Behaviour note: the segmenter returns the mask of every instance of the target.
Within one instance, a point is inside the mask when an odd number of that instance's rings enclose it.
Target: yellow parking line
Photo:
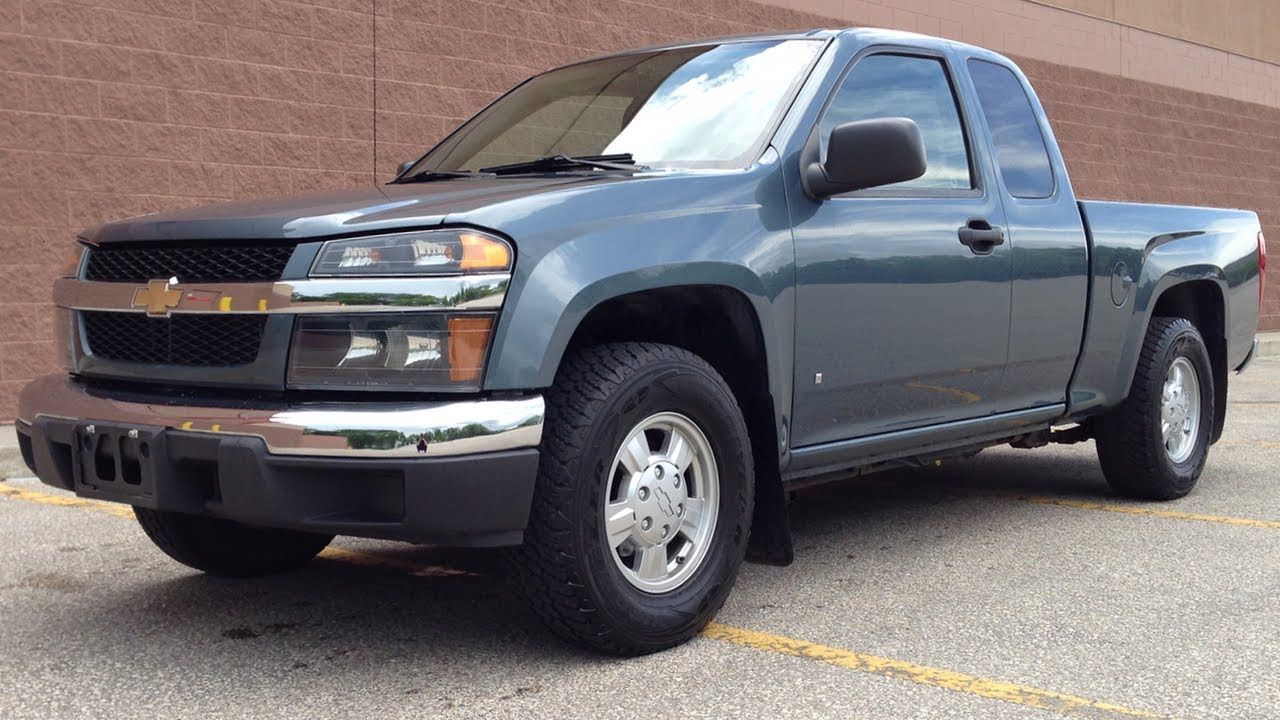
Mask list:
[[[1034,504],[1051,505],[1078,509],[1100,511],[1141,516],[1190,521],[1215,523],[1228,525],[1280,530],[1280,521],[1272,520],[1236,517],[1153,509],[1145,507],[1063,498],[1036,496],[1014,496],[1018,500]]]
[[[19,488],[0,481],[0,495],[12,497],[19,499],[48,505],[86,509],[132,520],[134,516],[131,507],[124,505],[80,498],[72,495],[59,495]]]
[[[1238,447],[1250,447],[1273,448],[1280,448],[1280,442],[1257,441],[1241,440],[1222,440],[1215,444],[1219,446]]]
[[[322,551],[318,556],[323,559],[366,567],[380,567],[402,571],[415,576],[424,577],[476,576],[477,573],[445,566],[427,564],[407,558],[393,557],[346,549],[331,546]]]
[[[1081,697],[929,666],[812,643],[788,637],[712,623],[701,634],[706,637],[756,649],[817,661],[852,670],[900,679],[957,692],[1070,715],[1118,716],[1144,718],[1161,718],[1165,716]]]
[[[1280,405],[1280,401],[1256,401],[1247,400],[1243,401],[1228,401],[1226,404],[1230,406],[1273,406]]]

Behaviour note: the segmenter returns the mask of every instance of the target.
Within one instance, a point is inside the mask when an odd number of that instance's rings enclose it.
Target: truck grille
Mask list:
[[[279,279],[294,249],[292,245],[217,245],[213,246],[163,247],[97,247],[89,250],[85,274],[86,280],[116,282],[145,282],[149,280],[176,277],[182,282],[238,282],[271,281]]]
[[[120,312],[84,311],[82,315],[89,353],[104,359],[138,363],[206,367],[225,367],[247,365],[256,361],[267,319],[266,315],[177,314],[166,318],[155,318],[136,313]]]

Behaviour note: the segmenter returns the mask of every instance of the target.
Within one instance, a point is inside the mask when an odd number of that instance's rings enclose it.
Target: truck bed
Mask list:
[[[1177,295],[1162,297],[1162,293],[1174,284],[1193,281],[1183,292],[1194,292],[1214,307],[1223,307],[1223,327],[1205,318],[1211,329],[1204,335],[1211,353],[1221,353],[1227,360],[1223,367],[1235,369],[1245,361],[1252,346],[1258,319],[1260,280],[1257,255],[1260,224],[1255,212],[1186,206],[1086,200],[1078,202],[1087,233],[1090,257],[1090,285],[1084,340],[1068,398],[1070,414],[1075,415],[1116,404],[1127,395],[1149,319],[1155,312],[1153,298],[1162,298],[1161,302],[1177,302]]]

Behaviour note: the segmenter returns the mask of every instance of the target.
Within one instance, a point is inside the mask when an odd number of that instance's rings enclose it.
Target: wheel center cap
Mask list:
[[[646,469],[640,476],[632,496],[632,502],[637,524],[638,535],[649,545],[666,544],[682,525],[687,497],[685,479],[673,464],[659,461]]]

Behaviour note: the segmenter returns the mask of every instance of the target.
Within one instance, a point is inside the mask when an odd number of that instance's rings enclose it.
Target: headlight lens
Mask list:
[[[323,245],[311,271],[312,276],[426,275],[495,272],[510,270],[513,255],[511,246],[505,240],[479,231],[467,229],[448,229],[328,241]]]
[[[77,277],[85,255],[87,251],[87,247],[79,242],[76,242],[66,257],[65,263],[61,270],[62,277]]]
[[[492,313],[449,314],[445,313],[417,314],[381,313],[365,315],[299,316],[295,327],[290,355],[288,383],[290,387],[340,387],[347,388],[476,390],[479,386],[495,317]]]

